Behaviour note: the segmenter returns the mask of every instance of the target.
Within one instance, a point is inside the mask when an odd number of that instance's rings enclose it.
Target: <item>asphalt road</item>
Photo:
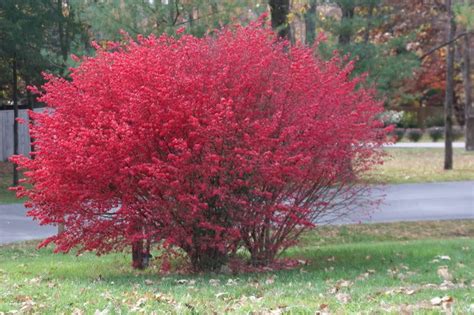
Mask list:
[[[386,145],[384,146],[389,148],[391,147],[396,148],[445,148],[445,144],[443,140],[438,142],[399,142],[394,144]],[[465,143],[463,142],[453,142],[453,148],[465,148]]]
[[[474,219],[474,181],[467,181],[463,182],[455,182],[388,185],[375,193],[375,197],[379,197],[384,194],[384,202],[368,216],[365,211],[355,212],[348,218],[334,222],[339,224],[359,222],[366,223],[406,221],[435,220],[470,219]],[[40,226],[30,218],[26,217],[24,208],[20,203],[10,205],[0,205],[0,244],[24,240],[45,238],[56,233],[56,227],[46,226]]]

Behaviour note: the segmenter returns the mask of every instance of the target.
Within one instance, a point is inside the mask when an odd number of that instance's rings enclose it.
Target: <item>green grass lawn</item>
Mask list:
[[[305,260],[309,263],[292,270],[247,274],[222,275],[212,274],[191,275],[181,274],[159,275],[156,266],[140,272],[130,269],[130,257],[126,252],[99,257],[89,253],[79,256],[51,254],[51,248],[34,251],[34,242],[0,247],[0,312],[7,313],[21,310],[25,313],[50,314],[152,314],[220,314],[225,313],[250,314],[314,314],[319,311],[341,314],[352,313],[398,313],[409,312],[435,314],[451,309],[458,314],[474,313],[474,221],[449,221],[443,222],[408,223],[324,227],[305,235],[300,245],[286,253],[287,257]],[[437,296],[452,303],[436,301]]]
[[[19,202],[15,195],[12,191],[9,191],[9,188],[12,184],[12,177],[13,167],[11,163],[7,162],[0,162],[0,204],[13,203],[17,203]]]
[[[374,182],[390,183],[390,184],[447,181],[474,180],[474,152],[467,152],[463,149],[454,149],[453,159],[454,161],[454,169],[447,171],[443,169],[444,161],[444,149],[440,148],[386,148],[387,155],[385,159],[384,164],[376,168],[371,174]]]
[[[14,195],[11,191],[8,190],[8,187],[11,186],[12,182],[12,173],[13,169],[11,163],[1,162],[0,163],[0,204],[5,203],[9,203],[16,202],[15,199],[16,199]]]

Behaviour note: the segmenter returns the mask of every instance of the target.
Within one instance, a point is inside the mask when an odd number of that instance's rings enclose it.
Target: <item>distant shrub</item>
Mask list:
[[[428,129],[428,133],[432,141],[436,142],[440,139],[443,138],[444,132],[444,127],[432,127]]]
[[[406,132],[406,134],[409,140],[414,142],[418,142],[421,138],[423,134],[422,130],[417,128],[412,128],[414,129],[408,129]]]
[[[398,127],[409,128],[417,128],[419,127],[416,114],[411,112],[408,112],[404,113],[400,121],[397,125]]]
[[[463,138],[464,137],[464,133],[463,129],[459,126],[453,126],[452,132],[453,138],[453,140],[459,140]]]
[[[402,111],[398,111],[390,110],[382,113],[379,118],[381,119],[384,124],[384,126],[395,125],[399,125],[402,120],[404,116],[404,112]]]
[[[430,128],[431,127],[444,127],[444,117],[441,115],[437,115],[435,116],[431,116],[426,119],[425,123],[426,127]]]
[[[391,135],[395,137],[395,141],[397,142],[401,141],[405,134],[405,129],[401,128],[396,128],[392,131]]]

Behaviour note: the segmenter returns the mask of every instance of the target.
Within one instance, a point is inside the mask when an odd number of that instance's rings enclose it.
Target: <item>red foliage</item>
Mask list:
[[[85,58],[80,66],[72,70],[71,81],[49,76],[40,100],[53,109],[46,114],[34,114],[36,123],[32,130],[37,150],[34,160],[18,156],[12,159],[26,169],[31,189],[19,188],[18,196],[28,196],[29,215],[46,224],[64,223],[66,232],[48,239],[43,244],[55,243],[57,251],[66,252],[75,246],[101,254],[133,245],[135,267],[143,267],[139,255],[150,243],[179,247],[188,254],[196,269],[216,269],[227,260],[227,254],[243,245],[251,252],[253,265],[269,264],[279,251],[293,244],[299,234],[326,215],[333,216],[349,209],[364,188],[357,181],[357,176],[379,161],[379,147],[385,137],[385,132],[374,118],[383,108],[374,100],[372,91],[357,87],[361,79],[350,80],[352,64],[343,66],[338,56],[327,62],[315,58],[309,47],[287,47],[287,43],[278,41],[272,32],[257,25],[224,30],[216,36],[199,39],[187,34],[178,39],[167,36],[140,38],[123,46],[111,45],[112,50],[98,50],[95,57]]]

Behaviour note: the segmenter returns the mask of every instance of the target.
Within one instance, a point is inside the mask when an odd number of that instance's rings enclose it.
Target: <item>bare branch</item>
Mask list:
[[[420,61],[422,60],[436,51],[456,41],[460,38],[467,35],[469,33],[465,32],[464,32],[457,35],[451,40],[438,45],[434,47],[424,54],[423,55],[419,57]]]

